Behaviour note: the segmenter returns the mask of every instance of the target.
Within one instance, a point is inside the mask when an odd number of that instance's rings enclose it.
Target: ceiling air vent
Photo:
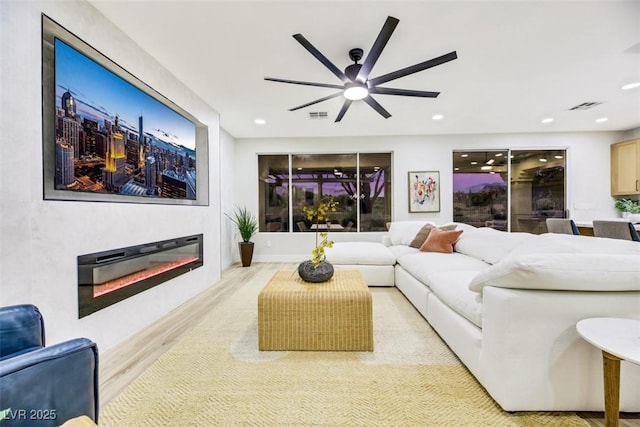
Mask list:
[[[586,110],[595,107],[603,103],[601,102],[585,102],[568,109],[571,111],[584,110]]]
[[[309,115],[310,119],[326,119],[328,116],[328,112],[309,112]]]

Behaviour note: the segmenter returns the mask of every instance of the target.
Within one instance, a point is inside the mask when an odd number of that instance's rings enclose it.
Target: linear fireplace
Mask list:
[[[203,234],[199,234],[83,255],[77,256],[79,313],[80,318],[130,297],[203,265]]]

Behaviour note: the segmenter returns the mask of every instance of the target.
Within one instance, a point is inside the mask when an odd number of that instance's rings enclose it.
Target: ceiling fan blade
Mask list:
[[[338,89],[344,89],[344,87],[339,85],[310,82],[300,81],[282,79],[266,77],[265,76],[264,80],[276,82],[293,84],[302,85],[331,88]]]
[[[389,88],[383,87],[373,87],[369,89],[369,92],[374,94],[391,95],[410,96],[417,97],[436,98],[441,92],[422,91],[402,89]]]
[[[369,80],[370,85],[374,86],[396,79],[418,72],[422,71],[435,66],[457,59],[457,54],[455,50],[442,56],[425,61],[421,63],[398,70]]]
[[[399,20],[393,17],[388,16],[380,32],[361,67],[357,76],[356,79],[362,82],[365,82],[383,50],[390,38],[399,22]]]
[[[346,112],[350,106],[352,102],[352,100],[346,99],[334,122],[340,122],[344,116]]]
[[[343,94],[343,92],[339,92],[334,94],[333,94],[310,102],[293,108],[289,109],[289,111],[294,111],[325,101],[334,98]]]
[[[292,36],[318,60],[344,83],[350,82],[350,79],[345,75],[343,71],[339,69],[327,58],[318,50],[305,38],[300,34],[296,34]]]
[[[376,101],[370,96],[366,96],[363,100],[381,115],[386,119],[392,116],[391,115],[387,110],[386,110]]]

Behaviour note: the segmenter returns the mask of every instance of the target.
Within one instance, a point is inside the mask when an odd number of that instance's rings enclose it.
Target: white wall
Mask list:
[[[221,245],[221,265],[223,270],[235,262],[239,262],[239,258],[237,242],[240,240],[237,234],[235,225],[231,221],[225,214],[231,214],[235,207],[236,192],[234,171],[235,145],[235,139],[227,132],[221,128],[220,147],[220,197],[221,223],[220,227]]]
[[[0,0],[1,61],[0,66],[0,305],[32,303],[40,307],[45,319],[48,344],[84,335],[97,342],[101,351],[107,350],[217,282],[220,276],[219,115],[88,4],[82,0],[38,1]],[[120,203],[43,201],[41,85],[41,12],[47,15],[203,122],[209,128],[209,152],[210,206],[178,206]],[[78,319],[76,257],[82,254],[204,232],[204,266],[82,319]]]
[[[257,154],[298,153],[327,153],[393,151],[393,220],[425,219],[440,223],[452,221],[452,151],[470,149],[536,148],[567,148],[567,205],[574,220],[583,221],[617,216],[610,193],[610,144],[622,140],[623,132],[596,132],[590,133],[560,133],[469,135],[321,138],[256,139],[240,139],[236,141],[235,159],[236,201],[258,213],[257,178]],[[296,261],[308,258],[313,245],[313,233],[259,233],[255,238],[256,245],[254,261]],[[441,174],[441,211],[437,213],[408,213],[407,171],[438,170]],[[330,236],[334,241],[347,240],[379,240],[379,233],[344,234],[334,233]]]
[[[640,138],[640,127],[638,128],[631,129],[629,130],[624,132],[622,140],[626,141],[627,140],[635,139]]]

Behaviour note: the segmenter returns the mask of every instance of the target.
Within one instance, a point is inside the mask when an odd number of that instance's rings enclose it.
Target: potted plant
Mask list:
[[[622,217],[632,222],[640,222],[640,202],[637,200],[627,199],[621,198],[623,199],[617,199],[614,204],[615,208],[621,211]]]
[[[252,259],[254,247],[254,243],[250,241],[252,237],[258,230],[258,224],[254,215],[245,207],[240,207],[236,206],[236,208],[232,215],[226,215],[230,220],[235,223],[242,239],[242,241],[238,243],[242,265],[244,267],[250,266]]]
[[[312,258],[301,263],[298,268],[298,273],[303,280],[314,283],[324,282],[330,279],[333,275],[334,271],[333,267],[329,262],[325,260],[325,248],[333,246],[333,241],[328,239],[328,234],[331,222],[329,212],[335,212],[338,202],[334,201],[333,197],[328,197],[320,201],[317,208],[307,207],[303,207],[303,212],[307,220],[311,222],[315,231],[315,246],[312,252]],[[326,224],[326,228],[321,232],[321,224]]]

